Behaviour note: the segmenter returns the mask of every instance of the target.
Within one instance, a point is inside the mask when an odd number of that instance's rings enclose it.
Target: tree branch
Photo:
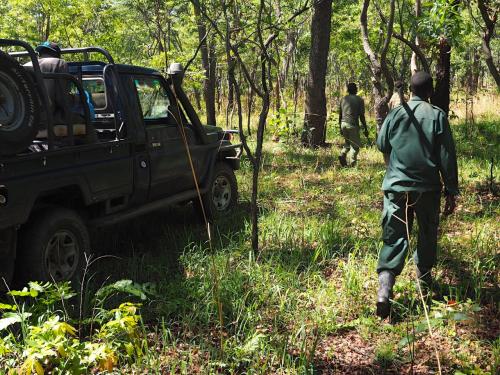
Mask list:
[[[430,73],[430,66],[427,60],[427,59],[420,48],[413,42],[405,38],[401,35],[400,34],[393,31],[393,37],[399,40],[409,47],[416,55],[419,59],[422,65],[423,70],[429,73]]]
[[[389,100],[392,94],[394,87],[394,81],[392,75],[389,70],[387,64],[387,54],[391,40],[393,32],[394,19],[395,13],[395,0],[390,0],[390,13],[389,18],[386,24],[386,32],[385,41],[381,53],[380,57],[381,67],[387,83],[388,87],[388,91],[386,96]]]
[[[184,70],[185,74],[187,72],[189,67],[195,59],[197,57],[198,53],[205,42],[208,36],[211,29],[209,29],[205,34],[202,39],[199,43],[191,59],[187,62],[185,68],[184,66]]]
[[[377,57],[375,53],[371,47],[369,40],[368,32],[367,17],[368,9],[370,4],[370,0],[364,0],[361,15],[360,17],[361,31],[363,48],[369,59],[373,67],[380,70],[380,65]]]
[[[255,84],[248,70],[246,65],[242,59],[237,48],[229,41],[229,47],[231,51],[234,55],[239,63],[245,78],[252,89],[259,97],[263,97],[263,93]],[[225,36],[219,28],[214,20],[207,14],[205,9],[200,6],[199,0],[189,0],[194,4],[192,5],[198,6],[202,14],[212,26],[216,33],[225,41]]]

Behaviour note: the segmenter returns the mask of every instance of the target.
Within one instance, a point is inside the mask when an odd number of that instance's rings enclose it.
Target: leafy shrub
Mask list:
[[[141,357],[147,347],[142,328],[142,322],[139,310],[141,305],[137,303],[127,302],[120,303],[117,307],[107,310],[104,303],[111,297],[119,293],[145,300],[152,290],[151,285],[140,285],[128,280],[122,280],[97,290],[92,317],[84,320],[74,320],[67,311],[67,303],[75,294],[68,283],[57,284],[32,282],[21,291],[9,291],[10,304],[0,303],[1,318],[0,323],[0,367],[9,369],[8,374],[61,374],[65,373],[82,374],[90,371],[112,371],[120,362],[124,363]],[[91,331],[87,338],[81,339],[85,330]]]

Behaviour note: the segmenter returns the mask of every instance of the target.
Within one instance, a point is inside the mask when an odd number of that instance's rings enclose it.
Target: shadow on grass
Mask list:
[[[483,306],[497,303],[500,299],[500,288],[497,283],[497,272],[496,268],[500,262],[500,254],[495,254],[490,260],[492,264],[496,265],[494,270],[489,275],[484,269],[475,274],[471,270],[471,263],[457,257],[453,252],[445,251],[442,255],[443,262],[446,268],[446,270],[443,278],[445,282],[438,284],[437,289],[441,295],[454,299],[458,297],[462,300],[470,299]],[[486,266],[484,258],[481,266]]]
[[[341,168],[338,158],[341,151],[341,145],[334,144],[333,147],[329,147],[325,149],[319,149],[313,150],[294,145],[283,148],[283,152],[278,154],[267,151],[263,151],[264,168],[268,169],[272,169],[278,172],[288,173],[306,168],[314,172],[321,170],[329,169],[333,166]],[[375,163],[363,164],[363,162],[358,162],[358,168],[374,168],[378,171],[385,170],[384,162],[380,161]],[[365,145],[360,150],[360,154],[364,153],[371,146]]]
[[[464,303],[470,299],[474,303],[480,306],[480,310],[474,314],[473,319],[475,328],[472,330],[477,337],[482,340],[495,340],[500,334],[500,311],[498,310],[500,298],[500,289],[496,281],[496,272],[494,269],[488,277],[483,273],[483,279],[478,281],[478,276],[474,274],[471,269],[471,264],[464,260],[459,258],[452,253],[447,251],[441,257],[445,271],[441,282],[434,282],[432,299],[444,303],[455,301],[460,304]],[[403,322],[408,318],[407,313],[413,311],[420,304],[419,297],[415,294],[414,299],[405,293],[395,299],[391,316],[391,324],[397,324]],[[497,254],[492,261],[496,265],[500,264],[500,255]],[[429,297],[426,302],[430,309],[431,300]]]
[[[118,225],[97,230],[92,233],[92,239],[93,249],[96,257],[102,256],[91,269],[94,279],[94,283],[99,284],[106,280],[131,279],[137,282],[161,282],[168,278],[180,273],[181,269],[179,259],[186,249],[194,244],[204,244],[207,240],[206,228],[200,217],[195,211],[191,204],[183,206],[175,206],[140,217]],[[217,239],[215,246],[224,246],[225,240],[229,238],[231,233],[237,232],[244,229],[246,213],[249,209],[248,204],[242,202],[229,217],[223,218],[212,226],[212,233]]]
[[[318,169],[326,169],[331,168],[333,164],[338,164],[337,155],[330,153],[328,154],[315,152],[297,147],[292,147],[284,150],[282,154],[278,155],[268,152],[269,151],[263,152],[264,168],[268,170],[272,169],[280,173],[288,173],[304,169],[304,168],[317,170]]]

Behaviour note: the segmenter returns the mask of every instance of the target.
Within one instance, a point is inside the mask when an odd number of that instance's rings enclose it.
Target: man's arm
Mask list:
[[[389,132],[390,128],[390,124],[393,116],[389,114],[385,119],[379,132],[377,139],[377,146],[380,151],[385,155],[389,155],[391,153],[392,147],[390,143]]]
[[[449,195],[458,195],[459,192],[458,187],[458,171],[456,153],[455,145],[449,124],[443,112],[439,112],[438,123],[442,126],[438,129],[439,151],[439,168],[444,184],[446,193]]]
[[[363,99],[360,98],[360,120],[364,128],[364,133],[367,139],[368,139],[369,135],[367,126],[365,118],[365,108]]]
[[[444,185],[446,198],[445,203],[444,214],[449,215],[454,212],[456,205],[456,197],[459,193],[458,184],[458,170],[455,145],[449,124],[444,113],[440,112],[438,118],[438,130],[439,152],[439,166],[440,172]]]

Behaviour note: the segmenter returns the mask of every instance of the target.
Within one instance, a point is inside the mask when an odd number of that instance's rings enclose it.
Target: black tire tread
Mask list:
[[[209,191],[202,195],[202,200],[206,215],[208,220],[216,220],[226,213],[230,211],[236,204],[238,199],[238,189],[236,177],[233,169],[227,162],[219,161],[215,164],[213,173],[209,185]],[[232,191],[232,198],[231,202],[229,206],[225,211],[221,212],[216,210],[213,206],[210,194],[211,194],[211,187],[213,182],[216,178],[221,173],[226,175],[229,179],[231,183]],[[203,216],[200,204],[198,198],[195,198],[194,203],[196,209],[199,213],[201,217]]]
[[[16,284],[24,284],[29,281],[52,281],[49,276],[42,267],[43,261],[43,252],[44,246],[40,244],[45,241],[47,234],[54,230],[56,226],[72,226],[76,231],[82,243],[83,250],[79,256],[77,269],[74,276],[71,280],[73,285],[80,280],[79,274],[83,269],[83,252],[90,250],[90,239],[87,227],[79,215],[75,212],[66,208],[54,207],[48,207],[42,211],[35,213],[28,223],[21,230],[19,237],[19,243],[16,264],[16,274],[15,276]]]
[[[1,71],[11,77],[17,84],[19,91],[25,102],[26,108],[26,112],[23,119],[23,124],[19,129],[8,131],[0,131],[0,155],[10,156],[25,150],[31,143],[35,137],[38,130],[39,124],[40,107],[38,94],[32,78],[28,72],[13,58],[0,50],[0,67]]]

